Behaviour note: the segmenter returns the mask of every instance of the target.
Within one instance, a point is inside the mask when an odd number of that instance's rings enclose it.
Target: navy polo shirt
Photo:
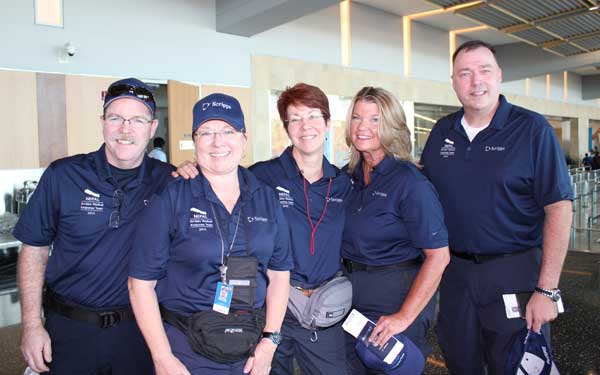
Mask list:
[[[352,176],[353,187],[347,213],[343,237],[342,256],[356,262],[375,266],[396,264],[422,256],[422,249],[435,249],[447,246],[447,232],[444,224],[442,209],[436,192],[432,185],[412,163],[387,156],[372,170],[370,184],[365,186],[362,168],[362,159],[356,167]]]
[[[304,288],[313,288],[332,278],[340,269],[340,258],[341,240],[344,223],[345,209],[347,197],[350,191],[350,180],[347,174],[342,172],[323,157],[323,178],[311,184],[304,179],[292,155],[292,148],[288,147],[280,157],[267,161],[254,164],[250,169],[257,177],[275,189],[290,227],[290,233],[294,267],[291,273],[291,281],[292,285]],[[304,190],[305,182],[308,199],[311,219],[315,226],[323,214],[323,217],[316,231],[314,249],[314,254],[310,252],[311,227],[307,214],[306,196]],[[331,183],[326,211],[324,212],[325,203],[330,179]]]
[[[118,229],[109,227],[110,214],[118,209],[118,199],[114,199],[118,185],[110,170],[103,145],[95,152],[67,157],[53,162],[45,171],[33,195],[12,234],[23,243],[34,246],[46,246],[53,245],[45,276],[46,283],[59,295],[68,301],[89,307],[114,307],[130,305],[127,287],[128,263],[137,216],[153,193],[165,186],[173,169],[171,165],[145,156],[137,177],[121,187],[123,193],[120,208],[120,221]]]
[[[554,130],[540,114],[509,104],[501,94],[498,108],[489,126],[481,132],[470,142],[461,124],[464,111],[459,111],[439,120],[430,134],[421,159],[426,174],[431,180],[439,193],[448,226],[450,247],[453,251],[485,254],[506,253],[541,246],[545,206],[563,200],[573,199],[566,163]]]
[[[230,215],[216,195],[202,173],[192,180],[178,179],[169,184],[165,190],[154,197],[139,218],[129,270],[131,277],[143,280],[157,280],[156,290],[159,302],[168,309],[183,315],[189,315],[193,312],[212,309],[216,288],[219,281],[222,249],[217,220],[221,219],[226,257],[229,250],[228,244],[233,243],[231,256],[244,256],[249,247],[249,255],[257,257],[259,261],[255,307],[263,307],[268,283],[267,270],[288,271],[293,265],[289,249],[289,237],[287,223],[273,191],[244,168],[239,167],[240,198],[234,207]],[[211,202],[217,216],[212,213]]]

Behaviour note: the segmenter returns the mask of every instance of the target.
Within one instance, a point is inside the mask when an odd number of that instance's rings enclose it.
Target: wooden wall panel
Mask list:
[[[198,101],[199,95],[199,87],[194,85],[186,84],[181,82],[169,80],[167,89],[168,103],[168,122],[169,162],[176,166],[186,160],[190,161],[195,160],[191,131],[192,123],[192,112],[194,104]]]
[[[68,154],[71,155],[82,153],[88,153],[99,148],[103,142],[102,129],[102,124],[100,118],[102,114],[102,92],[106,90],[111,83],[117,80],[117,78],[105,77],[98,77],[67,75],[65,79],[66,115],[67,139],[67,146]]]
[[[252,92],[250,88],[246,87],[223,86],[215,85],[201,85],[201,96],[203,97],[213,93],[223,93],[235,97],[240,103],[244,116],[247,132],[248,142],[247,140],[246,152],[241,164],[246,167],[254,163],[252,141],[253,141],[252,122],[251,109],[252,111]]]
[[[2,133],[0,140],[0,169],[14,169],[39,168],[38,136],[36,94],[36,74],[31,72],[23,72],[0,70],[0,113],[2,118],[0,126]]]
[[[39,163],[41,167],[46,167],[53,161],[59,158],[67,156],[67,139],[66,116],[65,93],[65,76],[61,74],[55,74],[37,73],[37,110],[39,142]]]

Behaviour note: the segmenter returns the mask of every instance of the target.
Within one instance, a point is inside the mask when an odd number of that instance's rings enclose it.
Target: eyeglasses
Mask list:
[[[124,195],[123,191],[120,189],[115,189],[113,196],[113,204],[116,208],[111,213],[109,220],[109,227],[115,229],[119,227],[121,215],[121,209],[123,201]]]
[[[127,121],[133,127],[140,128],[152,123],[153,120],[150,120],[143,117],[138,116],[127,119],[121,116],[117,115],[111,115],[107,116],[104,116],[104,119],[108,125],[118,127],[116,126],[121,126]]]
[[[152,103],[155,108],[156,106],[155,101],[152,92],[144,88],[130,85],[126,84],[117,84],[119,85],[110,86],[107,91],[107,97],[116,97],[128,94],[134,96],[139,99],[143,101],[148,103]]]
[[[197,138],[202,142],[210,142],[214,140],[217,135],[220,135],[223,140],[232,140],[237,134],[242,133],[232,129],[224,129],[226,130],[217,131],[205,130],[197,131],[196,134]]]
[[[303,117],[298,115],[292,115],[288,117],[287,123],[290,125],[294,125],[299,124],[303,121],[308,124],[314,124],[321,121],[324,117],[322,114],[318,113],[310,113],[307,117]]]

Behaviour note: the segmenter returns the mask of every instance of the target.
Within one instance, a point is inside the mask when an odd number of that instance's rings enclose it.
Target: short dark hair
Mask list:
[[[160,137],[155,137],[153,141],[153,146],[156,147],[161,147],[161,148],[165,145],[165,141],[164,139]]]
[[[287,109],[289,105],[303,105],[307,107],[319,109],[321,112],[325,121],[329,121],[330,117],[330,112],[328,99],[325,93],[317,87],[304,83],[298,83],[292,87],[288,87],[285,91],[282,92],[277,102],[277,108],[285,129],[287,130],[288,125],[287,120]]]
[[[459,46],[455,51],[452,56],[452,63],[454,64],[455,61],[458,54],[462,51],[468,51],[473,50],[479,48],[485,48],[489,50],[494,56],[495,58],[496,52],[495,48],[491,45],[487,43],[480,40],[471,40],[473,41],[468,41]]]

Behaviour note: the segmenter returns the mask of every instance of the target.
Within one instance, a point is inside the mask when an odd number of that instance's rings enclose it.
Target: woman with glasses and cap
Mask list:
[[[277,103],[278,112],[292,145],[278,157],[268,161],[257,163],[249,168],[257,177],[275,189],[288,222],[294,265],[291,275],[290,304],[293,304],[293,295],[304,294],[298,298],[310,298],[316,289],[334,278],[341,268],[340,259],[341,235],[343,230],[346,199],[350,191],[350,178],[330,163],[324,155],[324,143],[330,128],[330,113],[328,97],[317,87],[303,83],[299,83],[282,92]],[[339,323],[327,328],[310,329],[302,326],[289,308],[283,321],[282,340],[275,355],[272,374],[294,374],[293,359],[295,358],[303,374],[347,374],[347,365],[345,347],[345,335]],[[195,166],[189,161],[179,166],[177,172],[187,178],[195,176],[197,172]],[[349,311],[342,311],[340,319]]]
[[[353,291],[353,307],[378,324],[369,338],[373,345],[381,346],[393,336],[401,333],[419,348],[424,358],[429,352],[425,337],[434,317],[436,291],[449,258],[447,235],[443,213],[436,191],[412,161],[410,135],[401,105],[391,93],[381,88],[364,87],[353,98],[348,114],[345,140],[350,147],[350,160],[346,168],[353,181],[353,190],[349,201],[343,238],[342,255],[352,281]],[[353,374],[364,374],[369,372],[356,356],[353,342],[348,352]],[[416,364],[413,357],[412,373],[420,373]],[[421,357],[421,372],[425,364]]]
[[[157,374],[267,374],[278,342],[289,293],[289,269],[293,266],[289,251],[289,238],[286,219],[272,190],[239,165],[246,145],[245,125],[240,105],[235,98],[222,94],[211,94],[194,105],[192,130],[199,173],[193,180],[178,179],[151,199],[139,222],[130,269],[129,289],[135,315],[152,355]]]

